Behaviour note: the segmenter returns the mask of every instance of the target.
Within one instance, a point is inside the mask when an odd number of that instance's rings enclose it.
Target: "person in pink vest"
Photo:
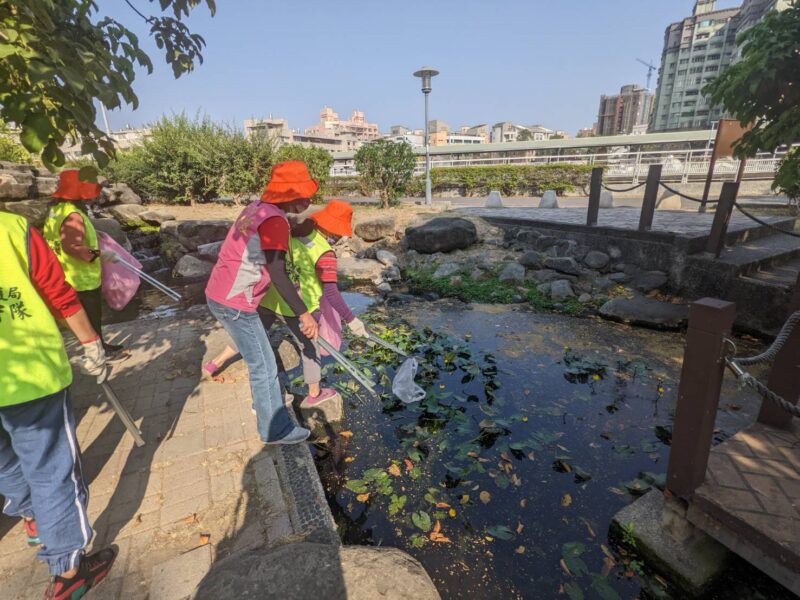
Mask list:
[[[310,177],[305,164],[299,161],[288,161],[275,165],[262,197],[243,210],[227,234],[205,291],[209,309],[229,334],[247,365],[254,410],[256,414],[259,435],[266,444],[294,444],[304,442],[310,434],[309,430],[294,425],[284,404],[275,357],[257,310],[269,286],[273,285],[285,301],[299,317],[301,330],[306,337],[316,339],[318,326],[314,318],[310,315],[286,271],[286,255],[289,247],[290,227],[286,213],[299,214],[310,206],[310,198],[318,191],[318,183]]]

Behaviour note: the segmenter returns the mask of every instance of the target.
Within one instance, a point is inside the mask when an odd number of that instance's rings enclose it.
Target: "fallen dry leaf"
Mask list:
[[[406,458],[405,460],[404,458],[404,464],[407,471],[411,471],[414,467],[413,463],[410,459]]]
[[[517,474],[512,474],[511,479],[512,483],[517,487],[521,486],[522,482],[521,478],[516,475]]]
[[[515,549],[515,552],[518,554],[524,554],[525,550],[525,547],[521,545]]]
[[[592,538],[596,537],[596,533],[589,521],[585,518],[581,516],[581,521],[583,522],[586,527],[589,534]]]
[[[568,493],[562,497],[561,502],[561,506],[563,507],[567,507],[571,505],[572,503],[572,499],[571,495]]]
[[[617,495],[623,496],[627,494],[622,490],[616,487],[611,487],[610,486],[609,491]]]
[[[469,502],[470,498],[468,494],[463,494],[460,499],[460,504],[464,505],[465,504]]]
[[[521,534],[524,529],[524,525],[520,522],[519,521],[516,530],[516,532],[517,534]]]
[[[601,544],[600,548],[603,553],[606,557],[612,559],[610,560],[615,561],[615,558],[606,545],[602,544]]]
[[[340,436],[344,438],[351,438],[353,435],[352,431],[343,431],[339,433]]]
[[[189,525],[197,522],[197,516],[195,512],[184,519],[184,523]]]
[[[389,466],[388,470],[389,474],[395,477],[400,477],[401,475],[401,471],[398,465],[393,463]]]
[[[491,500],[491,495],[487,490],[486,492],[485,490],[480,492],[479,496],[480,500],[485,504],[488,504]]]
[[[436,521],[432,530],[432,534],[436,534],[440,533],[441,529],[441,524],[439,520],[436,520]]]
[[[528,422],[529,418],[528,416],[522,416],[521,420],[523,421],[521,422]]]
[[[347,463],[353,462],[356,459],[353,457],[347,456],[349,457],[345,457],[344,461]]]
[[[450,506],[448,503],[444,502],[439,502],[435,503],[435,505],[436,508],[450,508]]]
[[[200,533],[199,536],[199,545],[202,546],[208,544],[210,540],[211,536],[209,533]]]
[[[431,538],[430,536],[431,541],[438,543],[452,543],[450,539],[445,536],[441,534],[431,534]]]
[[[601,575],[606,578],[616,565],[615,561],[604,555],[603,561],[603,565]]]
[[[526,498],[525,500],[524,498],[520,500],[520,504],[519,502],[521,508],[525,508],[526,506]]]
[[[455,509],[451,508],[450,508],[448,512],[449,516],[452,518],[456,517],[456,515],[457,513]]]
[[[364,494],[359,494],[355,497],[359,502],[366,503],[371,495],[368,493],[362,493]]]
[[[509,462],[509,463],[513,461],[512,460],[510,456],[505,452],[501,452],[501,454],[500,455],[503,460]]]
[[[562,557],[559,562],[560,565],[564,574],[571,577],[572,575],[566,564],[566,563]]]
[[[467,453],[467,457],[468,456],[472,458],[478,458],[478,453],[474,451],[471,451]]]

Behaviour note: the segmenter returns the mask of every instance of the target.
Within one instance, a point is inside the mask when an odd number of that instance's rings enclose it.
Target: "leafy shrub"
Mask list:
[[[296,145],[282,145],[278,150],[275,157],[275,163],[291,160],[298,160],[304,162],[308,168],[311,177],[319,183],[320,189],[314,197],[313,201],[321,201],[323,193],[325,192],[325,187],[330,175],[330,171],[333,161],[332,155],[326,150],[322,148],[310,147],[304,147]]]
[[[0,124],[0,160],[13,162],[30,164],[32,161],[32,156],[20,143],[16,141],[11,133],[4,126]]]
[[[384,139],[380,139],[364,145],[355,153],[354,162],[364,187],[375,189],[379,192],[383,207],[387,208],[403,194],[412,178],[415,165],[417,160],[410,145],[403,143],[398,143]]]
[[[483,196],[494,190],[498,190],[504,195],[539,195],[547,190],[554,190],[559,195],[588,185],[592,165],[556,164],[545,165],[508,165],[435,168],[431,170],[432,189],[434,193],[457,192],[463,196]]]

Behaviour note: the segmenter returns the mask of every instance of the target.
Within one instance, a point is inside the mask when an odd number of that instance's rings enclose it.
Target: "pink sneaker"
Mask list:
[[[312,406],[318,404],[327,400],[333,397],[339,393],[336,390],[328,388],[323,388],[318,396],[314,397],[309,395],[304,398],[303,404],[307,406]]]

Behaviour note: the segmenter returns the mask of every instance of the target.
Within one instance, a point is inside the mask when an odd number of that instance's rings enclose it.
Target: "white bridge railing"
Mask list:
[[[583,154],[532,156],[498,156],[486,158],[452,158],[445,155],[431,156],[431,168],[507,165],[582,164],[606,166],[605,178],[621,182],[638,183],[646,178],[650,164],[663,164],[662,178],[666,180],[686,182],[704,180],[709,169],[712,149],[699,149],[680,151],[647,151]],[[772,179],[779,164],[786,151],[773,153],[763,153],[747,160],[743,177],[749,179]],[[740,161],[732,158],[721,158],[716,161],[714,176],[717,180],[733,179],[738,171]],[[331,176],[352,176],[358,173],[350,161],[339,164],[335,163],[331,169]],[[416,174],[424,174],[424,161],[419,161],[415,169]]]

